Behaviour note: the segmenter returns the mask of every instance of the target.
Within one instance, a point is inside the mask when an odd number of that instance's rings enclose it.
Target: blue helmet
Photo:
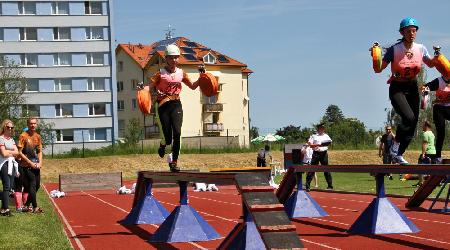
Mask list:
[[[405,18],[401,21],[399,31],[400,31],[404,28],[409,26],[413,26],[416,27],[417,31],[419,28],[418,23],[416,19],[410,17],[406,17],[408,18]]]

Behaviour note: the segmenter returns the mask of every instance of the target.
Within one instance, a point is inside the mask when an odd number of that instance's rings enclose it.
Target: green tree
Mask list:
[[[302,130],[300,126],[289,125],[289,126],[284,127],[276,131],[276,134],[284,137],[285,138],[287,143],[295,143],[302,142],[306,141],[309,137],[311,133],[312,129],[304,128]]]
[[[252,126],[250,130],[250,140],[258,137],[259,135],[259,128]]]
[[[366,144],[369,139],[369,136],[366,130],[364,123],[355,118],[344,118],[342,121],[335,123],[330,124],[327,129],[327,132],[332,139],[334,145],[338,145],[345,146],[346,148],[350,147],[354,147],[356,148],[364,144]]]
[[[142,132],[139,120],[138,118],[133,118],[129,120],[127,125],[124,137],[125,141],[125,144],[129,145],[133,145],[133,146],[137,144],[141,138],[141,132]]]
[[[22,68],[17,64],[13,61],[6,59],[0,55],[0,120],[9,119],[14,120],[15,117],[20,117],[20,105],[24,103],[24,99],[22,95],[25,89],[26,85],[26,80],[23,76]]]
[[[323,122],[327,124],[333,123],[337,123],[341,121],[345,118],[340,108],[336,105],[332,105],[334,104],[328,106],[323,117],[322,116],[321,122]]]

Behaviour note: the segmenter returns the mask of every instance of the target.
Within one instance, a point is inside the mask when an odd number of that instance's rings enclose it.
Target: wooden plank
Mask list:
[[[271,171],[271,167],[230,167],[228,168],[209,168],[209,171],[212,172],[262,172]]]
[[[271,192],[271,194],[274,190],[274,188],[270,186],[244,186],[239,188],[240,193],[253,192]]]
[[[238,188],[241,188],[247,186],[257,187],[258,186],[269,186],[269,181],[265,175],[261,173],[239,173],[235,175],[236,186],[237,184]]]
[[[330,165],[326,166],[316,165],[301,165],[289,166],[295,169],[295,171],[300,172],[342,172],[365,173],[380,173],[403,174],[409,173],[414,174],[421,174],[444,175],[450,175],[450,164],[442,164],[422,165],[418,164],[402,165],[379,165],[374,164],[370,165]]]
[[[262,239],[266,246],[266,249],[274,250],[281,249],[289,249],[296,250],[305,249],[299,237],[296,232],[269,232],[265,233],[262,233]]]
[[[179,181],[197,182],[221,184],[226,185],[235,184],[234,177],[237,174],[233,173],[217,172],[213,173],[191,172],[166,172],[146,171],[142,171],[143,177],[148,179],[152,179],[159,182],[173,182],[175,183]],[[246,174],[245,172],[241,174]]]
[[[265,211],[284,210],[284,206],[283,205],[279,203],[278,199],[273,192],[250,192],[248,193],[243,193],[242,196],[243,200],[247,205],[250,211]]]
[[[271,211],[267,212],[252,212],[253,219],[260,233],[267,232],[282,232],[295,231],[296,229],[295,225],[291,224],[290,220],[284,211]]]
[[[294,168],[289,168],[287,172],[285,174],[276,192],[276,196],[278,197],[280,204],[284,204],[290,196],[296,185],[295,170]]]
[[[59,176],[59,186],[60,190],[65,192],[87,190],[94,190],[115,189],[119,189],[122,185],[122,172],[116,172],[114,173],[89,173],[77,174],[73,173],[61,174]]]
[[[422,204],[425,200],[433,191],[446,176],[444,175],[431,175],[414,193],[408,200],[405,206],[409,208],[418,207]]]

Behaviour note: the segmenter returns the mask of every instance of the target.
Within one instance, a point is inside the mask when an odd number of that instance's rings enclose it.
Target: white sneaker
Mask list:
[[[216,185],[214,184],[208,184],[207,187],[207,191],[218,191],[218,189]]]
[[[400,143],[395,141],[394,142],[391,147],[390,150],[390,152],[391,156],[395,158],[397,155]]]
[[[405,165],[410,164],[402,157],[404,156],[397,156],[393,157],[393,162],[396,163],[400,164],[401,165]]]

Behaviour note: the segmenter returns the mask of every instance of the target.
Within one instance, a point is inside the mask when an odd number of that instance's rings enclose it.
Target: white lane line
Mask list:
[[[234,205],[241,206],[241,204],[231,202],[227,202],[213,199],[208,198],[198,197],[193,195],[189,195],[189,198],[193,198],[200,199],[204,200],[213,201],[217,203],[220,203]],[[177,195],[179,194],[171,192],[165,191],[158,191],[158,192],[171,194],[173,195]]]
[[[301,240],[305,242],[306,242],[316,245],[326,248],[331,249],[340,250],[340,248],[336,248],[323,244],[307,240],[303,238]]]
[[[327,208],[327,207],[335,209],[347,211],[354,212],[358,212],[359,210],[354,209],[350,209],[337,207],[331,206],[332,207],[328,206],[324,206],[322,205],[323,208]]]
[[[59,207],[55,202],[53,198],[52,199],[45,185],[42,185],[49,198],[56,209],[62,220],[69,232],[71,236],[74,240],[80,250],[85,250],[85,249],[80,240],[76,235],[73,229],[63,214]],[[69,238],[67,234],[65,233],[68,238],[69,242],[72,246],[74,248],[75,248]]]
[[[426,241],[429,241],[437,243],[450,245],[450,243],[448,242],[441,241],[428,238],[421,237],[405,234],[399,234],[406,237],[416,238],[415,239]],[[311,219],[325,222],[329,222],[343,225],[348,226],[351,224],[342,223],[334,221],[329,220],[325,220],[317,218],[309,218]]]
[[[435,223],[443,224],[448,225],[450,225],[450,223],[448,222],[437,221],[433,220],[421,219],[413,217],[409,217],[407,218],[412,219],[420,221]]]
[[[234,220],[219,216],[210,214],[205,212],[197,211],[198,213],[213,217],[223,220],[232,222],[237,223],[239,223],[239,221]],[[160,203],[174,206],[179,206],[176,204],[174,204],[166,202],[159,201]]]
[[[350,224],[339,222],[330,220],[326,220],[317,218],[309,218],[311,219],[320,221],[333,223],[347,226],[350,226]]]
[[[108,202],[102,199],[90,194],[83,191],[81,191],[91,197],[96,199],[100,201],[121,211],[125,213],[129,213],[128,211],[123,209]],[[185,242],[188,243],[199,249],[205,250],[209,250],[208,249],[203,247],[200,245],[194,242]],[[152,226],[157,228],[160,226],[153,224],[149,224]]]
[[[410,235],[404,234],[400,234],[400,235],[413,238],[421,240],[430,241],[437,243],[450,245],[450,243],[448,242],[441,241],[428,238],[426,238]]]

